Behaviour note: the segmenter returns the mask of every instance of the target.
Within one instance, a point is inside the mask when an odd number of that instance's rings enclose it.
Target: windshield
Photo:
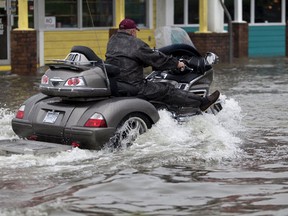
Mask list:
[[[181,28],[177,27],[169,26],[163,26],[165,27],[160,27],[155,30],[155,36],[156,44],[156,48],[160,48],[166,46],[174,44],[185,44],[195,47],[189,36],[185,30]]]

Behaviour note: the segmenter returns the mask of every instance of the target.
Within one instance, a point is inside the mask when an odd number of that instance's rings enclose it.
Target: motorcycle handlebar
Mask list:
[[[185,63],[185,66],[180,68],[180,71],[183,72],[183,71],[188,70],[188,71],[193,72],[194,71],[193,68],[188,67]]]
[[[192,67],[191,69],[189,66],[186,65],[189,63],[186,59],[179,59],[180,62],[184,63],[184,67],[179,68],[180,71],[182,72],[186,70],[190,71],[190,72],[194,71]]]

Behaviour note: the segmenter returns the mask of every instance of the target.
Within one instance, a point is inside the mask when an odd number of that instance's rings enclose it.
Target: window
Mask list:
[[[108,27],[112,27],[114,24],[114,9],[116,0],[45,0],[45,28],[79,28]],[[133,19],[139,27],[149,27],[149,22],[150,9],[149,7],[152,0],[125,0],[125,17]]]
[[[87,27],[85,28],[94,27],[108,27],[113,26],[113,0],[45,0],[45,28],[70,28]]]
[[[77,17],[78,19],[77,12],[77,0],[45,0],[45,15],[46,19],[45,24],[47,28],[56,28],[54,27],[61,28],[66,28],[77,27]]]
[[[184,24],[184,0],[174,0],[174,24]]]
[[[83,15],[83,27],[106,27],[113,26],[113,0],[84,0],[82,1]]]
[[[251,21],[251,9],[249,8],[251,8],[250,4],[251,6],[250,0],[243,0],[242,6],[243,8],[243,20],[247,22],[248,23],[252,22]]]
[[[234,0],[225,0],[225,1],[224,3],[230,15],[232,20],[234,20]],[[229,20],[225,12],[224,13],[224,23],[228,23],[229,21]]]
[[[255,23],[258,23],[281,22],[281,0],[259,0],[255,1]]]
[[[188,17],[188,24],[198,24],[199,22],[199,1],[197,0],[198,1],[193,0],[189,0],[188,3],[188,13],[187,11]]]
[[[174,24],[179,25],[195,24],[199,24],[199,1],[197,0],[174,0]]]
[[[139,27],[144,27],[144,26],[148,27],[148,22],[149,12],[148,14],[149,3],[148,5],[149,0],[125,0],[125,17],[132,19],[136,22]]]
[[[288,2],[286,2],[286,10],[285,8],[286,14],[286,15],[285,19],[286,17],[285,22],[286,24],[288,21]]]

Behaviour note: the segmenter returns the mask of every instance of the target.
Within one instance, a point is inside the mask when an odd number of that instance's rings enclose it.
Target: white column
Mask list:
[[[286,3],[287,5],[286,1],[283,0],[282,2],[281,9],[282,9],[281,12],[282,16],[281,17],[281,22],[284,24],[286,24],[287,21],[286,20],[285,13]],[[287,10],[286,13],[288,12]]]
[[[241,23],[239,22],[243,22],[242,12],[243,12],[242,0],[234,0],[234,11],[235,9],[234,18],[234,22]]]
[[[224,30],[224,11],[220,2],[218,1],[220,0],[208,0],[208,31],[211,32],[223,32]]]
[[[157,0],[157,8],[156,28],[163,26],[170,26],[174,24],[174,0]]]
[[[153,29],[153,21],[154,23],[153,16],[154,18],[153,13],[153,0],[149,0],[149,7],[148,5],[149,9],[148,17],[149,15],[148,20],[148,24],[147,22],[148,28]]]
[[[255,22],[255,0],[251,0],[250,5],[250,24],[254,24]]]
[[[38,37],[37,42],[39,63],[41,67],[42,66],[45,64],[44,59],[44,33],[45,7],[45,0],[36,0],[38,1],[34,1],[35,15],[34,13],[35,19],[35,27],[38,31],[37,30]]]

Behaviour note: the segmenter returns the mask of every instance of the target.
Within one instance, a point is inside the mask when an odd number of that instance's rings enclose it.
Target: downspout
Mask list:
[[[229,40],[229,63],[231,64],[233,60],[233,38],[232,23],[232,19],[230,14],[222,0],[219,0],[224,10],[226,17],[227,15],[228,20],[228,24]]]

